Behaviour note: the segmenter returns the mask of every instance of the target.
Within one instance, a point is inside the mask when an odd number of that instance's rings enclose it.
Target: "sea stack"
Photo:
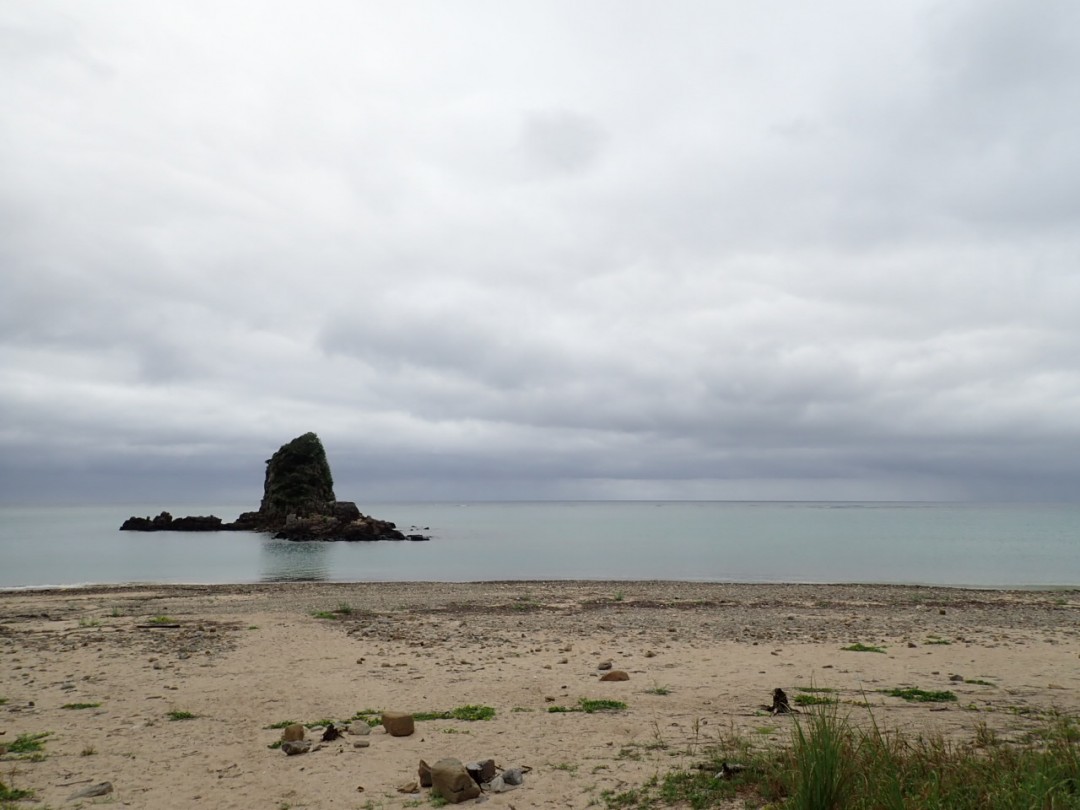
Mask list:
[[[266,462],[263,497],[258,511],[242,513],[233,523],[223,523],[215,516],[173,519],[166,511],[155,518],[131,517],[121,526],[121,530],[142,531],[259,531],[272,533],[278,538],[301,541],[314,540],[340,540],[361,541],[384,540],[426,540],[425,535],[403,535],[392,522],[379,520],[362,514],[353,502],[337,500],[333,488],[333,478],[323,445],[315,433],[309,432],[286,443]]]
[[[285,521],[290,514],[300,517],[332,513],[336,499],[333,488],[333,478],[323,445],[315,433],[308,432],[283,445],[267,462],[264,484],[264,492],[258,514],[268,522]]]

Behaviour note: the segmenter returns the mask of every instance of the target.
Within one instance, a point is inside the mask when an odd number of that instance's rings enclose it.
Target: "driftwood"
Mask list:
[[[773,715],[798,713],[798,710],[791,707],[786,693],[780,688],[774,688],[772,695],[772,705],[761,705],[761,709],[768,712]]]
[[[326,742],[335,740],[342,736],[340,731],[336,728],[334,724],[330,722],[325,729],[321,737],[321,741]]]

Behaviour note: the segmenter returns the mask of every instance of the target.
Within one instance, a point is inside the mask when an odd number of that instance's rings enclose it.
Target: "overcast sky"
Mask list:
[[[0,12],[0,501],[258,502],[265,459],[286,440],[312,429],[325,443],[341,497],[356,500],[528,498],[1078,499],[1080,486],[1080,2],[944,2],[581,2],[6,2]]]

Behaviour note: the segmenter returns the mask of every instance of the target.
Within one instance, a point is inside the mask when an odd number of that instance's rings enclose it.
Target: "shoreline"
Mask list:
[[[562,580],[459,583],[265,583],[230,585],[130,585],[0,592],[0,746],[24,734],[47,734],[40,761],[8,754],[0,762],[5,784],[34,791],[35,799],[58,806],[80,785],[111,781],[120,804],[175,810],[188,807],[406,808],[428,798],[397,791],[417,777],[417,763],[452,756],[464,762],[493,757],[500,767],[527,766],[526,784],[511,793],[490,795],[490,808],[597,805],[604,790],[627,790],[672,767],[690,767],[706,748],[737,735],[759,746],[786,745],[798,716],[770,716],[761,709],[777,686],[794,699],[826,690],[854,720],[915,733],[968,741],[982,723],[1007,740],[1033,734],[1057,713],[1080,715],[1080,591],[983,590],[893,585],[825,585]],[[445,711],[468,705],[491,706],[496,714],[490,721],[418,720],[414,735],[398,738],[375,728],[364,748],[350,735],[293,758],[270,748],[281,732],[267,727],[283,721],[347,720],[360,710]],[[912,703],[884,692],[897,687],[949,691],[956,699],[946,703]],[[626,705],[620,711],[550,713],[550,707],[574,707],[583,699],[616,700]],[[600,682],[608,662],[629,676],[626,682]],[[847,651],[857,643],[881,652]]]
[[[432,585],[469,587],[500,586],[613,586],[651,585],[676,587],[687,586],[704,586],[750,588],[840,588],[844,587],[999,593],[1057,593],[1080,592],[1080,584],[981,585],[887,582],[742,581],[726,580],[614,579],[502,579],[494,580],[297,580],[246,582],[182,582],[138,581],[119,583],[86,583],[0,586],[0,596],[23,593],[58,594],[81,591],[99,593],[124,590],[161,589],[196,590],[269,590],[292,587],[350,588],[355,587],[423,587]]]

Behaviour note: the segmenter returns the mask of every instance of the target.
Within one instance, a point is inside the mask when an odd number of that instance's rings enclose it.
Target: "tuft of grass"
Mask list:
[[[30,790],[13,788],[0,781],[0,801],[7,802],[13,802],[31,798],[34,792]]]
[[[581,698],[576,706],[571,707],[561,706],[552,706],[547,709],[548,713],[571,713],[575,712],[592,713],[606,711],[618,711],[627,709],[627,704],[621,701],[606,699],[591,699]]]
[[[469,704],[455,708],[448,711],[434,711],[414,713],[413,718],[417,721],[443,719],[453,719],[467,721],[483,721],[492,719],[495,715],[495,709],[487,706]]]
[[[46,738],[50,736],[52,732],[43,732],[35,734],[21,734],[11,743],[7,744],[7,752],[10,754],[33,754],[42,751]]]
[[[965,679],[964,683],[968,684],[977,685],[981,685],[993,687],[996,687],[996,684],[990,682],[985,680],[979,679]]]
[[[812,711],[796,721],[790,747],[757,749],[737,738],[726,739],[708,753],[708,759],[692,767],[654,776],[639,787],[618,794],[606,792],[601,796],[608,808],[645,809],[664,807],[714,808],[736,799],[742,804],[788,810],[899,810],[917,808],[960,810],[1013,810],[1017,808],[1080,808],[1077,777],[1080,772],[1080,724],[1075,717],[1055,717],[1031,742],[1009,743],[977,728],[971,743],[948,742],[942,737],[906,736],[899,731],[885,732],[872,720],[869,728],[860,728],[837,714],[835,707]],[[723,763],[740,763],[741,767],[725,771]]]
[[[879,690],[884,694],[895,697],[898,697],[911,702],[948,702],[957,700],[956,695],[950,691],[928,691],[917,688],[893,688],[895,689]]]
[[[793,699],[795,704],[801,706],[833,705],[838,701],[833,697],[811,694],[798,694]]]
[[[334,620],[338,619],[339,617],[336,613],[329,611],[317,611],[312,613],[312,616],[319,619]]]
[[[9,700],[5,697],[0,697],[0,706],[5,705],[8,701]]]
[[[797,719],[792,734],[792,756],[794,760],[792,775],[790,806],[795,810],[823,810],[845,807],[847,798],[853,791],[852,777],[848,765],[851,755],[851,729],[845,717],[840,717],[834,705],[831,709],[810,712],[805,720]]]
[[[90,745],[83,748],[80,752],[80,756],[85,757],[96,755],[97,751],[95,747]]]
[[[885,648],[871,645],[865,645],[860,642],[858,642],[840,649],[843,651],[884,653],[886,652]]]
[[[353,609],[348,602],[340,602],[334,612],[340,615],[349,615],[353,613]]]
[[[946,639],[940,638],[928,638],[924,643],[927,645],[950,645],[953,643],[951,641]]]
[[[84,617],[79,619],[78,626],[81,628],[95,628],[101,626],[101,621],[97,619]]]
[[[667,686],[657,684],[652,687],[644,690],[646,694],[650,694],[664,696],[671,694],[671,689]]]
[[[175,619],[167,615],[158,615],[150,618],[148,623],[153,624],[173,624],[177,623]]]
[[[73,710],[81,710],[101,707],[101,703],[69,703],[61,706],[62,709]]]
[[[168,711],[166,716],[171,721],[178,721],[192,719],[198,717],[193,713],[188,711],[178,710]]]

